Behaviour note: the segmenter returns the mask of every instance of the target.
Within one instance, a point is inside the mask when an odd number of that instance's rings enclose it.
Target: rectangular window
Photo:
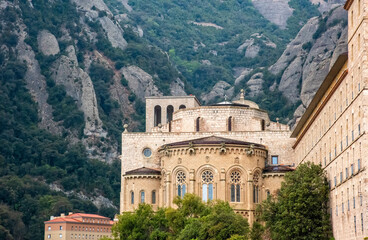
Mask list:
[[[329,161],[331,162],[332,159],[331,152],[329,152]]]
[[[353,176],[354,172],[354,164],[351,164],[351,176]]]
[[[354,216],[354,222],[355,234],[356,232],[356,216]]]
[[[336,204],[336,216],[338,216],[338,206]]]
[[[141,193],[141,203],[144,203],[145,201],[145,193],[143,190]]]
[[[59,234],[59,238],[62,238],[62,234]]]
[[[363,222],[364,224],[363,220],[364,221],[363,217],[363,213],[361,213],[361,224],[362,232],[364,232],[364,225]]]
[[[336,188],[337,183],[336,176],[334,178],[334,185]]]
[[[340,183],[342,183],[343,179],[343,175],[341,171],[340,173]]]
[[[358,124],[358,135],[360,135],[360,124]]]
[[[344,150],[343,149],[343,145],[341,140],[340,145],[340,151]]]
[[[348,136],[346,136],[346,146],[348,146]]]
[[[348,211],[350,211],[350,200],[348,200]]]
[[[49,232],[51,230],[51,226],[49,226],[48,229]]]
[[[152,204],[156,204],[156,191],[152,191],[152,197],[151,195],[152,199]]]
[[[336,144],[334,149],[335,153],[335,158],[337,155],[337,153]]]
[[[60,226],[60,230],[64,229],[62,228],[64,227]]]
[[[355,195],[353,198],[353,207],[355,210]]]
[[[354,141],[354,130],[352,130],[352,141]]]
[[[324,157],[324,166],[326,166],[326,157]]]
[[[50,239],[51,238],[51,234],[48,234],[47,238]]]
[[[342,203],[342,213],[344,213],[344,203]]]
[[[271,159],[272,159],[272,163],[273,165],[277,165],[278,163],[278,156],[272,156]]]
[[[207,184],[203,184],[202,187],[202,200],[205,202],[209,201],[208,200],[208,186]]]
[[[361,163],[359,158],[358,160],[358,171],[360,171],[361,167]]]
[[[346,170],[346,180],[349,176],[348,171],[348,168],[344,169]]]

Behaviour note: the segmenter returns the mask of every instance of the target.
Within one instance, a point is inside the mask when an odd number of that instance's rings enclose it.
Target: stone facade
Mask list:
[[[348,53],[341,54],[336,60],[305,112],[291,134],[287,125],[270,121],[268,114],[254,103],[244,99],[242,92],[238,101],[224,102],[210,106],[202,106],[194,96],[180,97],[151,97],[146,100],[146,133],[131,133],[126,130],[122,135],[122,177],[120,211],[133,211],[140,202],[153,202],[154,209],[160,206],[172,206],[173,198],[189,192],[201,196],[203,200],[218,199],[229,201],[234,210],[246,217],[252,222],[256,205],[279,189],[285,172],[293,170],[292,166],[307,162],[319,164],[325,169],[330,185],[330,211],[335,239],[362,239],[368,236],[368,180],[366,168],[368,157],[368,138],[366,134],[368,127],[368,52],[368,0],[348,0],[344,7],[348,12]],[[133,191],[139,198],[132,198]]]
[[[309,161],[319,164],[325,169],[329,180],[331,190],[330,197],[330,206],[333,229],[334,239],[362,239],[368,236],[368,203],[367,199],[368,181],[366,169],[368,142],[366,133],[367,127],[368,107],[367,103],[368,97],[367,82],[368,78],[367,57],[367,31],[368,27],[367,12],[368,2],[361,0],[350,0],[345,3],[345,8],[348,12],[349,17],[348,30],[348,54],[341,55],[337,60],[293,132],[292,137],[296,137],[296,141],[293,147],[295,152],[295,160],[297,165]]]
[[[266,111],[259,109],[258,104],[245,100],[242,93],[239,101],[224,102],[210,106],[201,106],[199,102],[194,96],[176,97],[151,97],[146,99],[146,133],[136,133],[130,132],[126,129],[122,135],[122,170],[120,212],[133,211],[142,202],[150,203],[154,208],[161,207],[173,207],[173,199],[186,193],[193,193],[201,197],[204,201],[217,199],[229,201],[234,210],[253,222],[254,212],[257,204],[266,199],[268,194],[275,194],[280,187],[284,173],[292,170],[292,146],[295,140],[290,138],[291,133],[288,126],[270,120]]]

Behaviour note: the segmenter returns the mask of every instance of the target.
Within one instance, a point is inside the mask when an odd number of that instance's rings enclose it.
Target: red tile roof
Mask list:
[[[50,223],[63,222],[82,223],[83,223],[82,217],[83,218],[90,218],[108,220],[109,225],[110,224],[113,224],[113,221],[107,217],[102,216],[95,214],[78,213],[74,213],[66,216],[60,217],[55,217],[54,219],[47,221],[44,222],[46,223]]]

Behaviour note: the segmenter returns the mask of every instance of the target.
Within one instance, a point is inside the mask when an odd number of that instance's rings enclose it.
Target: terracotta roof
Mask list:
[[[76,213],[61,217],[55,217],[53,220],[45,221],[45,223],[65,222],[81,223],[83,222],[82,218],[95,218],[107,220],[112,221],[107,217],[102,216],[95,214],[77,213]]]
[[[75,213],[67,216],[65,217],[73,217],[73,218],[78,217],[82,217],[95,218],[99,218],[108,219],[110,218],[99,215],[95,214],[79,213]]]
[[[144,167],[140,168],[129,171],[126,172],[125,175],[161,175],[161,171],[156,169],[146,168],[147,167]]]
[[[56,217],[55,219],[47,221],[44,222],[47,223],[62,222],[69,222],[78,223],[82,223],[82,220],[77,219],[73,218],[63,217]]]
[[[254,147],[262,148],[266,148],[265,147],[264,145],[248,142],[231,139],[221,137],[213,136],[209,136],[211,137],[207,137],[189,140],[178,142],[176,142],[164,145],[165,146],[173,147],[174,146],[182,146],[189,145],[190,143],[194,145],[211,144],[221,144],[223,143],[228,144],[243,145],[247,146],[250,145],[254,145]]]
[[[295,169],[295,168],[290,166],[284,165],[276,165],[274,166],[266,166],[263,171],[265,173],[274,173],[287,172],[294,171]]]

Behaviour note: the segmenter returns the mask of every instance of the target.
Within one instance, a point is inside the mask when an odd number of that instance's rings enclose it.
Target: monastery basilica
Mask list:
[[[122,149],[121,162],[122,166],[121,185],[120,212],[133,211],[141,202],[152,204],[153,208],[174,206],[172,202],[175,197],[182,197],[187,193],[193,193],[199,196],[205,201],[218,199],[228,201],[235,211],[253,222],[256,206],[270,195],[274,195],[281,186],[285,173],[294,170],[298,165],[309,161],[320,165],[325,169],[330,185],[330,209],[333,232],[335,239],[362,239],[368,236],[368,180],[366,168],[368,157],[368,140],[367,135],[368,119],[368,0],[348,0],[344,6],[348,13],[348,52],[338,57],[304,114],[291,131],[288,125],[271,121],[266,111],[260,109],[256,103],[246,100],[242,91],[239,99],[231,102],[227,101],[203,107],[195,96],[182,96],[146,97],[146,132],[135,132],[126,125],[122,137]]]

